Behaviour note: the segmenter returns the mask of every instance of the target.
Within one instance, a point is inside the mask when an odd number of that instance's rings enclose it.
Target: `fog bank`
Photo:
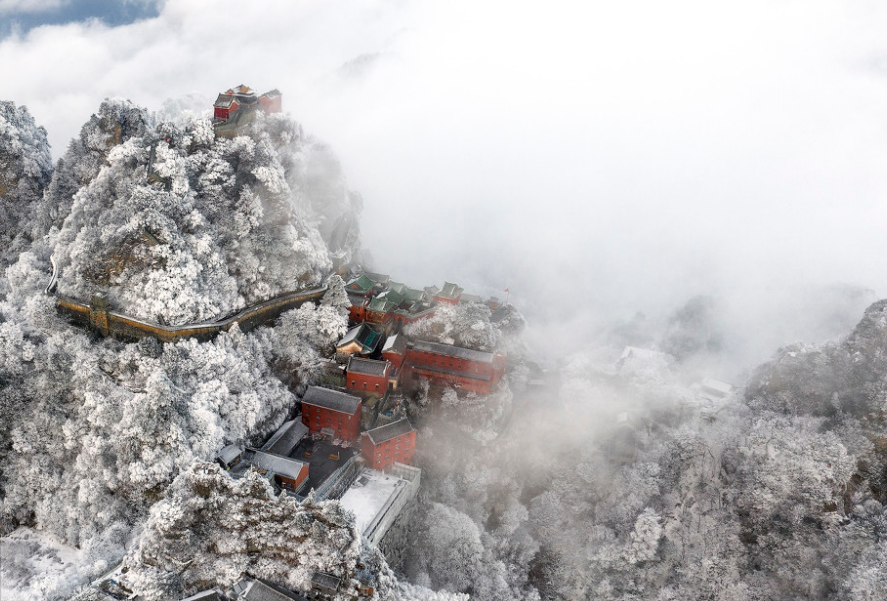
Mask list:
[[[506,3],[349,1],[343,4],[260,2],[237,14],[236,39],[232,41],[231,16],[202,1],[170,0],[155,18],[115,28],[92,23],[42,27],[0,43],[3,97],[27,105],[48,131],[56,157],[104,96],[122,96],[156,109],[168,98],[196,91],[210,103],[215,93],[239,82],[284,91],[284,105],[309,131],[332,144],[353,187],[364,195],[363,236],[374,267],[414,285],[456,280],[470,292],[503,295],[504,288],[529,317],[535,339],[546,351],[569,352],[611,321],[630,318],[638,311],[660,319],[698,293],[720,298],[731,328],[747,336],[739,362],[752,361],[775,344],[824,336],[830,329],[815,317],[825,287],[840,283],[887,291],[881,264],[887,188],[887,43],[883,38],[887,9],[876,2],[801,1],[713,4],[701,2],[552,3],[543,8]]]

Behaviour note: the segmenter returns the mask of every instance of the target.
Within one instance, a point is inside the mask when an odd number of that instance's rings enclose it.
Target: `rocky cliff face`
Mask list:
[[[168,112],[161,118],[124,100],[107,100],[72,143],[57,169],[40,212],[40,227],[48,232],[58,228],[55,256],[59,269],[59,293],[86,300],[96,293],[107,295],[113,306],[138,317],[174,324],[215,318],[280,293],[319,284],[331,269],[352,259],[359,247],[359,196],[349,190],[338,164],[324,144],[304,137],[300,125],[283,115],[261,115],[246,134],[232,139],[216,139],[209,120],[186,115],[170,120]]]
[[[859,417],[887,411],[887,300],[881,300],[870,305],[851,334],[841,341],[820,346],[794,345],[779,350],[773,360],[757,368],[749,381],[747,396],[754,403],[791,413],[824,416],[847,414]]]

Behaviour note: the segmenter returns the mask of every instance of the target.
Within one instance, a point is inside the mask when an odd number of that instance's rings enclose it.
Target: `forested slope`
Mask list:
[[[615,366],[595,350],[574,356],[560,371],[561,391],[524,389],[512,374],[514,417],[499,437],[482,444],[452,444],[452,414],[474,415],[480,405],[471,397],[448,400],[448,416],[428,415],[420,451],[426,495],[405,540],[412,541],[395,566],[414,582],[472,594],[477,599],[711,600],[738,601],[834,600],[871,601],[887,598],[887,363],[887,301],[871,305],[855,329],[842,340],[818,346],[798,345],[779,350],[772,360],[755,369],[747,386],[722,399],[700,393],[678,360]]]

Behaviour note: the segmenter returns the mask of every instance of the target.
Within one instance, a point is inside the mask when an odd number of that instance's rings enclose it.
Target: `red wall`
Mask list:
[[[307,426],[312,433],[316,433],[326,427],[332,428],[336,433],[337,437],[353,441],[359,437],[360,429],[361,404],[359,405],[354,415],[349,415],[303,402],[302,407],[302,423]]]
[[[276,479],[278,480],[278,484],[285,488],[289,488],[292,490],[297,490],[302,483],[307,479],[309,472],[309,466],[305,463],[300,471],[299,475],[295,481],[289,478],[276,475]]]
[[[237,111],[240,107],[239,103],[235,99],[229,108],[214,107],[214,117],[219,118],[226,119],[230,119],[230,113]]]
[[[405,356],[405,360],[418,366],[424,365],[445,368],[461,372],[486,376],[490,376],[490,385],[496,384],[504,372],[505,358],[501,355],[494,355],[493,363],[482,363],[471,360],[407,348]]]
[[[396,462],[410,465],[415,448],[416,432],[412,431],[384,442],[374,445],[366,433],[362,436],[361,445],[361,453],[369,468],[380,470],[388,469]]]
[[[353,322],[362,322],[366,320],[366,312],[365,307],[361,307],[352,305],[349,309],[349,319]]]
[[[382,377],[350,372],[346,372],[346,387],[353,390],[370,392],[375,394],[384,395],[387,390],[389,381],[387,376]]]
[[[375,323],[380,324],[388,322],[391,318],[391,311],[383,314],[378,312],[368,310],[366,313],[366,321],[369,323]]]
[[[273,100],[263,96],[259,98],[259,105],[265,112],[270,113],[276,113],[281,112],[281,104],[282,96],[277,96]]]
[[[459,302],[459,298],[452,299],[452,298],[438,296],[433,297],[434,302],[439,303],[444,303],[453,305],[457,305]]]
[[[449,383],[459,388],[483,394],[490,394],[492,387],[492,382],[488,380],[478,380],[451,374],[445,374],[428,370],[424,370],[421,366],[411,366],[411,369],[414,374],[425,377],[438,382]]]
[[[396,368],[400,368],[404,361],[404,356],[398,353],[391,351],[389,351],[382,354],[383,359],[388,361]]]

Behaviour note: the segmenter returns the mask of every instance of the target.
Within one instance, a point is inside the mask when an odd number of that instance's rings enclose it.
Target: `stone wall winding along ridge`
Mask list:
[[[161,342],[173,342],[187,338],[195,338],[201,341],[209,340],[222,331],[227,331],[236,323],[244,333],[275,320],[285,311],[301,306],[304,302],[318,302],[327,290],[327,286],[313,289],[286,293],[246,308],[232,316],[218,321],[193,323],[174,326],[164,325],[132,317],[110,309],[106,304],[94,301],[88,304],[62,296],[57,296],[57,311],[70,321],[94,330],[105,336],[112,336],[123,339],[139,339],[150,336]],[[46,290],[51,293],[50,286]]]

